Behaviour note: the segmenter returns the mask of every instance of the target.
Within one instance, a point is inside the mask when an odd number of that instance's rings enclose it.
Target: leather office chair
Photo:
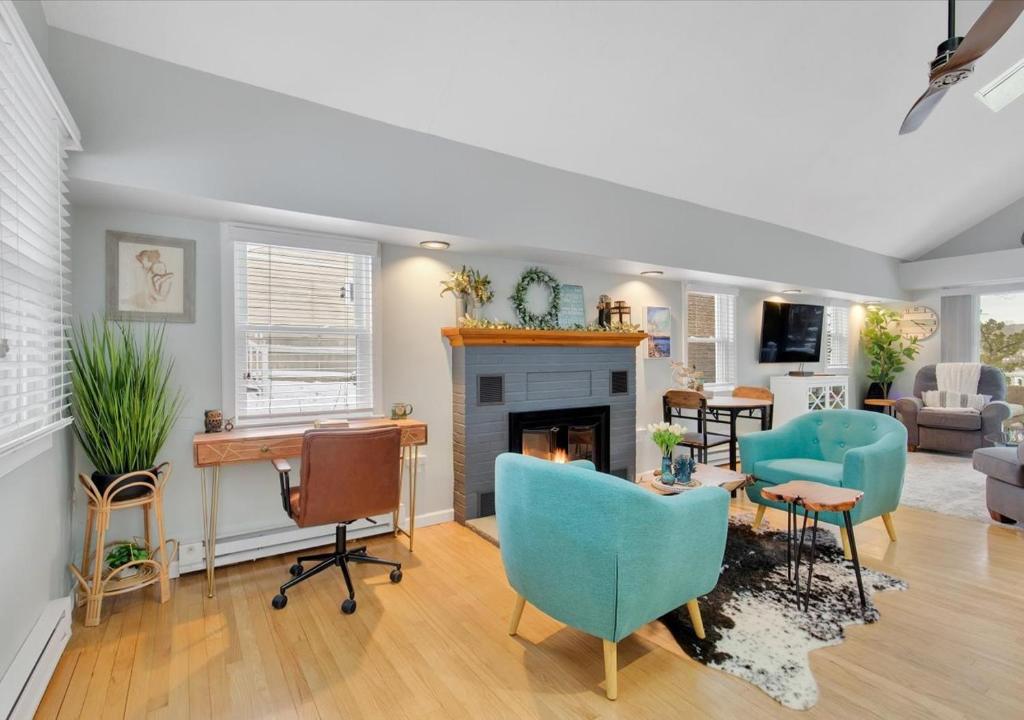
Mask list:
[[[355,595],[348,567],[349,561],[391,566],[390,581],[397,584],[402,578],[401,564],[368,555],[365,546],[346,550],[347,525],[355,520],[393,512],[400,503],[400,429],[394,425],[370,429],[317,429],[304,432],[303,441],[300,487],[290,487],[290,465],[284,460],[272,460],[279,474],[284,511],[301,527],[337,523],[334,552],[300,557],[290,569],[292,579],[280,586],[280,593],[273,598],[272,607],[281,610],[287,603],[286,590],[332,566],[338,566],[343,574],[349,597],[341,603],[341,612],[350,614],[356,611]],[[302,563],[318,561],[310,570],[304,570]]]

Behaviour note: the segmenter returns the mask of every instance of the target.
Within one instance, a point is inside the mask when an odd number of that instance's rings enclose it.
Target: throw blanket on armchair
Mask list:
[[[977,394],[982,365],[978,363],[937,363],[936,370],[937,390],[971,395]]]

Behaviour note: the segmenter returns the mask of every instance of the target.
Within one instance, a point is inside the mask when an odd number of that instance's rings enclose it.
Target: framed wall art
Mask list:
[[[163,237],[108,230],[106,234],[106,314],[108,319],[120,321],[146,321],[191,323],[195,321],[195,240]]]

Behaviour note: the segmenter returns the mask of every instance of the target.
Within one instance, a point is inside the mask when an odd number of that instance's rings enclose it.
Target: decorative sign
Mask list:
[[[586,324],[584,301],[584,290],[582,286],[574,285],[561,285],[560,302],[558,317],[558,327],[566,328]]]
[[[906,338],[916,338],[920,340],[925,340],[932,336],[938,328],[938,315],[934,310],[926,306],[911,306],[902,311],[900,322],[900,332]]]

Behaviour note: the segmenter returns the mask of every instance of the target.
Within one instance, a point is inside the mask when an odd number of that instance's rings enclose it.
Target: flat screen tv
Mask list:
[[[763,307],[760,349],[760,363],[795,363],[816,362],[820,361],[820,350],[824,317],[824,307],[817,305],[795,304],[765,301]]]

